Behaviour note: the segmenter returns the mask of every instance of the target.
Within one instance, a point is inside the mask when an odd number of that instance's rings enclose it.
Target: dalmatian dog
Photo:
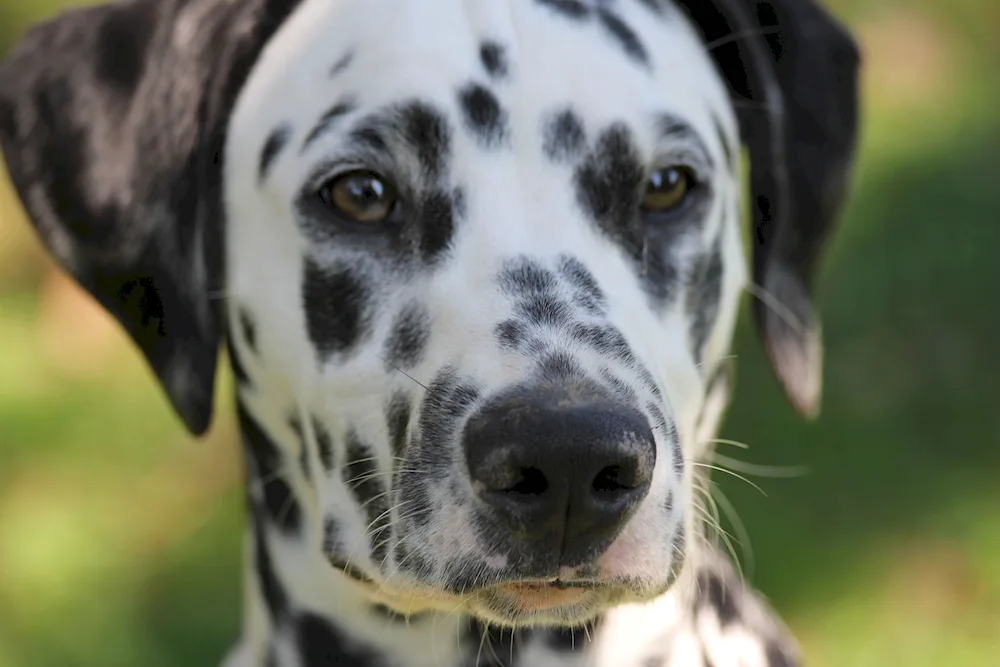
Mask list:
[[[814,415],[820,399],[821,331],[809,297],[817,262],[847,192],[857,129],[857,51],[850,35],[810,0],[134,0],[67,12],[31,31],[0,67],[0,141],[13,182],[43,242],[60,263],[133,336],[184,424],[196,436],[209,428],[218,354],[224,343],[235,378],[248,479],[244,632],[224,662],[227,667],[396,666],[778,667],[799,664],[797,645],[771,608],[715,549],[703,517],[704,463],[729,394],[728,352],[742,292],[754,286],[757,329],[785,393],[799,413]],[[746,208],[752,221],[746,243],[739,223]],[[739,168],[745,148],[750,171],[746,188]]]

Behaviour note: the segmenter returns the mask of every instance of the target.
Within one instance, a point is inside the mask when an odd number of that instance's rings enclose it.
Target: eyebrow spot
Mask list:
[[[323,135],[332,130],[336,124],[337,120],[354,110],[355,106],[353,102],[347,101],[342,101],[333,106],[322,115],[308,134],[303,142],[300,152],[304,152],[314,142]]]
[[[266,179],[275,161],[287,144],[291,135],[291,127],[286,124],[282,124],[271,131],[266,140],[260,155],[258,167],[258,178],[261,182]]]

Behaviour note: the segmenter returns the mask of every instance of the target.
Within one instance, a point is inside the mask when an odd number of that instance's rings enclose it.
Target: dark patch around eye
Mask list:
[[[247,309],[243,307],[238,307],[238,318],[242,332],[244,341],[249,349],[256,354],[258,352],[257,348],[256,329],[255,322]]]
[[[241,387],[250,387],[252,383],[246,369],[241,357],[234,344],[231,335],[227,337],[227,347],[230,364],[237,382]]]
[[[565,257],[561,259],[559,268],[560,274],[574,290],[574,302],[591,314],[598,315],[603,315],[606,307],[606,297],[593,275],[585,265],[577,259],[572,257]]]
[[[288,125],[281,125],[273,130],[269,134],[261,151],[258,164],[258,178],[261,183],[266,179],[273,164],[290,139],[292,130]]]
[[[563,110],[552,117],[547,121],[543,129],[543,151],[546,157],[555,162],[567,162],[577,157],[584,151],[586,140],[585,133],[582,122],[578,116],[571,110]]]
[[[386,363],[392,368],[407,370],[418,364],[422,358],[430,335],[430,316],[426,309],[419,303],[411,302],[398,313],[392,325],[392,330],[385,344],[385,351]]]
[[[250,483],[255,486],[263,496],[263,504],[272,522],[286,535],[298,533],[301,527],[302,513],[299,502],[283,475],[284,462],[279,448],[252,417],[241,401],[237,407],[238,421],[246,449],[253,463],[254,478]]]
[[[407,447],[407,433],[412,407],[409,397],[404,392],[395,392],[386,410],[386,418],[391,450],[397,462],[404,454]]]
[[[698,258],[695,262],[690,274],[686,302],[686,311],[690,321],[689,333],[696,363],[702,365],[705,344],[718,316],[722,287],[723,267],[720,241],[717,239],[709,253]]]
[[[372,560],[377,567],[381,567],[388,552],[389,537],[388,530],[390,525],[388,488],[384,482],[384,476],[379,470],[374,451],[360,440],[356,432],[352,430],[347,433],[346,444],[346,458],[348,462],[343,471],[343,480],[368,518],[366,530],[370,540]]]
[[[721,122],[717,115],[712,114],[713,124],[722,148],[727,165],[732,172],[736,169],[735,155],[731,144],[728,138]]]
[[[495,148],[507,143],[509,139],[508,114],[501,106],[495,95],[485,87],[477,84],[469,84],[459,92],[459,102],[467,127],[472,131],[480,145],[486,148]]]
[[[415,152],[425,173],[433,180],[441,178],[446,170],[450,152],[450,134],[445,116],[429,105],[421,102],[412,102],[400,108],[397,112],[401,132],[405,141]]]
[[[331,78],[338,75],[347,69],[352,63],[355,55],[353,50],[352,50],[345,53],[329,70],[329,75]]]
[[[579,0],[535,0],[538,4],[549,8],[570,19],[579,20],[587,18],[590,13],[590,8]]]
[[[332,665],[342,665],[346,667],[378,664],[376,657],[369,651],[362,650],[352,643],[345,642],[334,627],[322,617],[309,613],[304,613],[296,620],[294,645],[299,648],[302,667],[328,667]]]
[[[649,65],[648,55],[645,48],[634,31],[618,16],[606,8],[601,8],[598,12],[600,22],[611,36],[615,39],[631,60],[645,66]]]
[[[309,337],[315,348],[320,361],[325,362],[334,354],[347,352],[358,342],[368,328],[368,313],[371,296],[370,291],[354,271],[342,267],[327,271],[308,258],[305,263],[302,292],[302,300],[305,311]]]
[[[521,257],[506,262],[497,279],[502,290],[508,295],[514,297],[530,297],[544,295],[551,295],[555,292],[557,284],[555,275],[538,263],[525,257]]]
[[[584,211],[612,238],[626,241],[628,250],[637,258],[641,252],[641,246],[634,230],[638,209],[637,195],[644,180],[644,169],[637,149],[627,128],[623,125],[615,124],[601,134],[594,149],[577,170],[575,177],[577,199]]]
[[[321,462],[326,470],[332,470],[335,466],[333,445],[332,438],[327,428],[313,415],[311,421],[319,452]]]
[[[304,151],[314,142],[320,137],[334,129],[338,120],[354,110],[355,106],[352,102],[340,102],[331,108],[322,115],[308,134],[303,142],[300,152]]]
[[[514,308],[515,315],[523,319],[526,323],[536,326],[549,326],[553,327],[562,325],[570,321],[571,309],[566,301],[551,295],[539,295],[524,300],[516,304]]]
[[[433,264],[443,255],[450,245],[455,231],[454,210],[454,203],[452,199],[446,192],[438,191],[428,195],[422,202],[417,215],[417,222],[421,233],[420,240],[420,252],[424,262],[428,264]]]
[[[487,73],[494,79],[501,79],[507,76],[509,69],[506,52],[503,46],[494,41],[484,41],[480,46],[479,55],[482,63]]]
[[[369,120],[353,129],[350,134],[350,141],[361,148],[366,149],[374,153],[385,154],[389,152],[388,145],[383,124]]]

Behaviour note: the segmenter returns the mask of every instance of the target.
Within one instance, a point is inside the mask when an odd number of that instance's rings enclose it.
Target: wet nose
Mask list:
[[[518,541],[536,543],[561,535],[561,563],[578,564],[602,551],[622,529],[650,488],[656,452],[652,429],[640,411],[593,391],[579,391],[579,387],[562,385],[521,388],[491,401],[468,421],[464,433],[464,449],[474,489],[489,511]]]

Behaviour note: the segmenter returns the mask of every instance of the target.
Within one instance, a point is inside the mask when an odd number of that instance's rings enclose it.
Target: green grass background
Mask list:
[[[824,413],[816,423],[803,423],[784,405],[745,316],[737,338],[739,385],[724,435],[749,444],[751,449],[725,452],[756,464],[808,466],[809,474],[793,479],[757,479],[767,498],[735,479],[716,477],[747,528],[751,544],[736,547],[748,574],[790,622],[814,667],[1000,667],[1000,4],[994,0],[829,0],[828,4],[858,32],[865,52],[865,128],[856,191],[823,273],[820,295],[827,351]],[[135,350],[79,290],[51,269],[0,174],[0,667],[215,665],[238,631],[240,615],[240,477],[226,377],[219,401],[219,417],[208,440],[193,442],[181,430]],[[0,0],[0,49],[5,50],[27,24],[72,3],[65,0]]]

